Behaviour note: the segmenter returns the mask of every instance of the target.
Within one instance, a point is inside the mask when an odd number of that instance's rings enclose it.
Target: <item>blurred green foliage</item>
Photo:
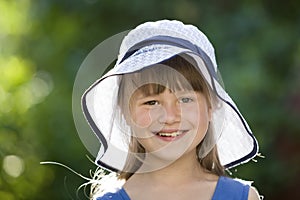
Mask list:
[[[89,170],[97,168],[85,157],[89,154],[82,144],[77,134],[72,117],[72,89],[77,70],[87,54],[99,43],[114,34],[133,28],[141,22],[166,18],[177,19],[194,24],[206,33],[216,48],[217,59],[227,89],[248,121],[259,141],[261,151],[265,158],[257,158],[257,163],[251,162],[232,171],[233,176],[254,180],[254,184],[267,199],[299,199],[300,195],[297,187],[300,176],[300,123],[300,16],[298,10],[300,2],[291,0],[281,1],[261,0],[248,1],[184,0],[151,0],[147,1],[131,0],[126,1],[90,0],[0,0],[0,199],[6,200],[25,199],[85,199],[84,190],[76,191],[85,180],[61,167],[50,165],[40,165],[39,162],[48,160],[60,162],[89,177]]]

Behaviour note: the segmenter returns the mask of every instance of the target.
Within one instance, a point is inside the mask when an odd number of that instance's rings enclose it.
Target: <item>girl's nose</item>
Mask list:
[[[181,117],[181,111],[179,106],[175,103],[166,103],[168,104],[164,104],[161,108],[161,112],[159,117],[158,120],[161,123],[170,124],[175,123],[180,121]]]

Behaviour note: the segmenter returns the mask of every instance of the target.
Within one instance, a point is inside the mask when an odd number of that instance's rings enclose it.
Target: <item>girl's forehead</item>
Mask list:
[[[134,85],[138,88],[152,89],[158,86],[158,85],[164,87],[168,88],[172,90],[185,90],[191,85],[191,81],[195,81],[195,79],[201,79],[203,78],[199,75],[195,76],[195,74],[179,71],[175,69],[168,67],[162,66],[164,67],[154,67],[146,69],[143,70],[129,75],[128,77]]]
[[[173,88],[166,86],[160,85],[148,84],[136,89],[133,95],[139,98],[150,96],[156,96],[161,94],[162,93],[167,92],[176,95],[176,96],[181,95],[189,94],[190,95],[195,94],[198,92],[191,88]]]

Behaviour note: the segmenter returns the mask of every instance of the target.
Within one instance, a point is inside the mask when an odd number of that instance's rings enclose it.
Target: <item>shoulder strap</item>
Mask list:
[[[116,192],[112,193],[107,193],[102,196],[103,197],[99,197],[95,200],[130,200],[129,196],[128,195],[124,189],[122,188]]]
[[[235,200],[247,200],[248,198],[249,189],[249,185],[244,184],[236,180],[226,177],[221,176],[218,181],[212,200],[222,200],[226,199]]]

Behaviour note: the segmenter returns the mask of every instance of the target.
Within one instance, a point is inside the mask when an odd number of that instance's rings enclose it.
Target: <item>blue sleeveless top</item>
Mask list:
[[[249,187],[251,187],[233,179],[227,177],[221,176],[219,179],[213,195],[212,200],[246,200],[248,199]],[[107,193],[103,196],[96,199],[98,200],[130,200],[130,198],[124,189],[125,188],[121,188],[121,189],[114,193]]]

